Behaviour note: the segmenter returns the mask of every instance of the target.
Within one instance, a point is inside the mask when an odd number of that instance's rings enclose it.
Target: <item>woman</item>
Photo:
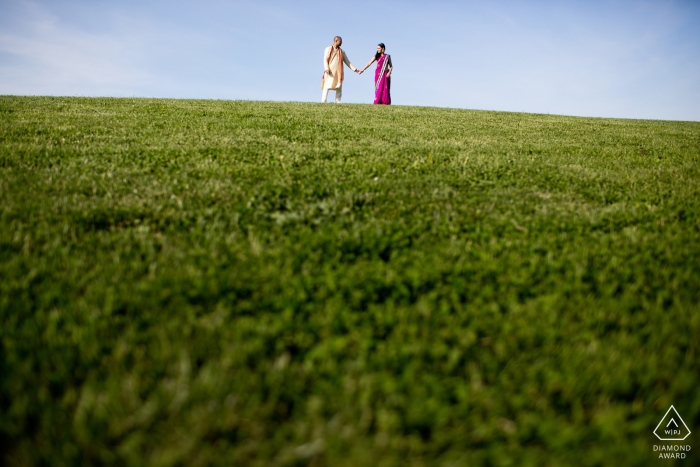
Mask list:
[[[360,72],[360,74],[366,70],[374,61],[377,61],[377,66],[375,72],[375,95],[374,104],[391,104],[390,91],[390,87],[391,81],[390,76],[393,69],[390,55],[385,55],[385,45],[381,42],[377,47],[377,52],[373,58],[366,65]]]

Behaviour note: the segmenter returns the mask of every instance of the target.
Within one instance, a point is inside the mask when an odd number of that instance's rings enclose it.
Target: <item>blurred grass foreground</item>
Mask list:
[[[229,101],[16,97],[0,97],[0,446],[3,465],[121,465],[144,466],[264,465],[619,466],[676,465],[674,460],[658,460],[654,428],[672,403],[693,433],[682,443],[693,448],[678,465],[700,464],[700,309],[700,123],[601,119],[432,108]]]

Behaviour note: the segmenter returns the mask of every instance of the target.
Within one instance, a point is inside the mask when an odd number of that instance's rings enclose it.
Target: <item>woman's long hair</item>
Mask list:
[[[385,47],[384,43],[379,43],[378,46],[382,48],[383,51],[385,51]],[[375,56],[375,60],[378,60],[381,56],[381,54],[380,53],[376,53]]]

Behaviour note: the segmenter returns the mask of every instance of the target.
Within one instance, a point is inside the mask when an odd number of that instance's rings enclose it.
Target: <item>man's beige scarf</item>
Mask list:
[[[338,76],[340,84],[342,84],[344,78],[343,61],[342,49],[339,46],[336,50],[335,47],[331,46],[331,50],[329,54],[329,60],[328,58],[329,67],[330,69],[330,64],[337,53],[339,66],[338,67]],[[324,73],[324,80],[326,75]]]

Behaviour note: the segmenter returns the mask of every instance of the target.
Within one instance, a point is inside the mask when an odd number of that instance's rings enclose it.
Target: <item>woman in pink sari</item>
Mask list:
[[[391,105],[390,88],[391,81],[390,77],[393,67],[390,55],[385,54],[385,45],[381,42],[377,47],[377,52],[373,58],[365,66],[360,72],[361,73],[365,71],[374,61],[377,61],[377,66],[375,72],[375,95],[374,104],[382,104]]]

